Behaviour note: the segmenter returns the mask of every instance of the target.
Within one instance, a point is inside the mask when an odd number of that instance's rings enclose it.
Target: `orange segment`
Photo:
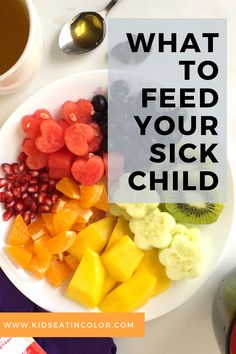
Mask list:
[[[62,197],[57,200],[57,201],[53,206],[51,210],[52,213],[56,213],[62,210],[64,206],[68,200],[68,198],[64,197]]]
[[[42,218],[38,217],[35,221],[31,222],[28,226],[28,231],[30,236],[34,241],[38,239],[43,236],[43,235],[47,233],[47,230],[45,226],[44,221],[43,222]]]
[[[86,209],[82,208],[80,202],[77,200],[72,200],[70,201],[69,201],[65,204],[64,209],[67,209],[75,211],[77,213],[77,217],[76,222],[79,223],[87,223],[92,215],[93,213],[91,209],[89,208]]]
[[[102,193],[99,200],[98,201],[95,205],[95,207],[101,210],[106,211],[109,209],[108,200],[107,192],[105,187],[106,186],[102,185],[103,186]]]
[[[70,230],[72,226],[76,221],[77,217],[77,212],[71,209],[63,209],[63,210],[55,214],[51,214],[53,215],[53,229],[55,233],[56,234],[61,233],[59,232]]]
[[[24,268],[26,268],[29,264],[31,260],[32,256],[32,253],[26,248],[20,246],[12,245],[7,247],[7,251],[11,257],[15,260],[15,262]]]
[[[72,271],[68,265],[56,259],[52,259],[50,266],[46,273],[46,278],[47,280],[52,286],[57,287],[59,286],[68,278]]]
[[[96,184],[98,185],[89,186],[85,186],[81,185],[80,188],[81,197],[80,200],[81,206],[84,208],[89,208],[95,205],[99,200],[102,194],[103,190],[103,185],[100,185]]]
[[[21,215],[18,215],[15,219],[12,225],[10,232],[8,236],[7,243],[11,245],[16,245],[18,246],[25,245],[30,241],[30,237],[27,226],[24,221]]]
[[[72,179],[68,177],[63,177],[56,185],[56,189],[63,193],[65,195],[71,198],[76,199],[80,199],[80,191],[79,187]]]
[[[65,262],[72,270],[76,270],[79,264],[78,260],[73,256],[69,254],[65,256]]]
[[[86,227],[86,223],[77,223],[77,222],[72,226],[72,230],[78,233],[78,232],[82,230]]]
[[[47,247],[47,242],[50,237],[48,237],[48,240],[46,237],[42,237],[34,242],[34,251],[38,258],[41,265],[45,267],[46,269],[49,267],[51,258],[51,255]]]
[[[33,256],[29,264],[26,268],[29,271],[35,275],[35,277],[39,279],[39,280],[43,278],[48,268],[41,264],[41,263],[37,256],[33,255]]]
[[[102,210],[98,209],[94,207],[92,208],[91,209],[93,214],[89,221],[89,224],[91,224],[95,222],[100,220],[101,219],[105,217],[106,213]]]
[[[46,244],[50,254],[58,254],[65,251],[72,246],[75,240],[76,236],[76,232],[72,231],[65,231],[63,232],[62,232],[56,236],[50,239]]]
[[[54,235],[54,226],[53,224],[54,214],[50,213],[45,213],[41,215],[45,225],[47,229],[50,233],[52,235]]]

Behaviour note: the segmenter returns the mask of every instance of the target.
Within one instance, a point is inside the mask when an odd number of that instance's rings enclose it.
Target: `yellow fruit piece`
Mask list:
[[[34,252],[38,258],[39,261],[41,265],[47,269],[49,267],[51,259],[51,255],[47,247],[47,241],[51,238],[48,236],[44,236],[34,242]]]
[[[35,221],[31,222],[28,226],[28,231],[30,236],[34,241],[38,239],[48,232],[48,231],[45,226],[44,221],[43,222],[42,218],[38,217]]]
[[[71,269],[75,271],[78,267],[79,263],[77,259],[71,255],[69,254],[65,256],[64,260],[65,262]]]
[[[129,280],[123,283],[117,287],[112,291],[100,302],[99,307],[102,311],[107,312],[128,312],[133,311],[142,306],[152,297],[154,289],[156,284],[156,280],[155,276],[148,272],[144,271],[135,273]]]
[[[66,295],[70,298],[78,302],[87,307],[93,308],[97,306],[100,300],[101,296],[102,287],[105,277],[105,271],[101,261],[99,255],[88,247],[67,289]]]
[[[15,219],[11,227],[10,232],[8,236],[7,243],[11,245],[16,245],[18,246],[25,245],[30,241],[30,237],[27,226],[24,221],[21,215],[18,215]]]
[[[65,251],[72,246],[76,238],[76,232],[72,231],[63,231],[56,236],[47,241],[46,245],[50,254],[58,254]]]
[[[79,187],[72,179],[68,177],[63,177],[56,185],[56,189],[63,193],[65,195],[73,199],[80,199],[80,191]]]
[[[54,226],[53,224],[54,214],[50,213],[44,213],[41,215],[44,222],[44,224],[49,232],[50,232],[51,235],[54,235]]]
[[[99,209],[105,211],[107,211],[109,209],[108,198],[106,188],[104,185],[102,185],[103,187],[101,195],[98,201],[94,206]]]
[[[46,272],[48,267],[47,268],[44,264],[43,266],[37,256],[33,255],[31,260],[29,264],[27,265],[26,269],[35,275],[35,277],[39,279],[39,280],[43,278]]]
[[[80,188],[81,197],[80,201],[81,203],[81,207],[85,208],[89,208],[95,205],[99,200],[102,194],[103,190],[103,185],[97,184],[96,185],[90,186],[85,186],[81,185]]]
[[[171,281],[167,276],[165,271],[165,267],[160,263],[158,255],[158,250],[154,248],[152,249],[144,252],[144,256],[142,260],[136,270],[136,272],[142,271],[144,270],[148,271],[155,276],[157,280],[153,295],[154,296],[155,296],[166,290],[171,287]]]
[[[81,231],[77,234],[76,239],[72,247],[68,248],[68,252],[80,261],[85,253],[86,249],[89,247],[96,252],[99,253],[103,250],[106,245],[109,238],[113,230],[117,218],[106,217],[86,227]]]
[[[112,290],[113,290],[118,283],[108,275],[106,274],[103,284],[101,294],[101,300]]]
[[[14,259],[17,264],[24,268],[26,268],[29,264],[31,260],[32,256],[32,253],[27,248],[19,246],[13,245],[9,245],[11,246],[7,246],[7,251],[12,258]]]
[[[52,286],[57,287],[61,285],[69,276],[71,274],[71,270],[68,266],[68,265],[62,262],[57,259],[53,258],[51,261],[50,267],[48,269],[45,275],[45,276],[47,280]]]
[[[117,242],[123,237],[126,235],[133,239],[134,236],[130,230],[129,226],[129,222],[122,216],[121,215],[118,219],[114,229],[106,247],[106,251],[109,249]]]
[[[56,235],[61,232],[70,230],[72,226],[76,221],[77,217],[77,212],[71,209],[62,209],[64,210],[57,212],[59,213],[54,214],[53,221],[53,228],[54,232]]]
[[[124,236],[107,251],[103,253],[102,257],[102,261],[105,267],[107,272],[114,280],[123,282],[129,279],[132,275],[135,270],[142,259],[144,255],[143,251],[137,248],[134,243],[129,236]]]

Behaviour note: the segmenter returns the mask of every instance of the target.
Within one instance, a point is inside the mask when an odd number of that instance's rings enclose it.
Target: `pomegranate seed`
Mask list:
[[[20,187],[14,187],[13,192],[13,196],[15,197],[19,197],[21,193],[22,192]]]
[[[45,183],[41,185],[40,188],[40,192],[44,192],[47,191],[48,187],[48,184]]]
[[[43,204],[45,199],[47,196],[48,195],[44,192],[40,192],[38,198],[38,202],[41,204]]]
[[[9,199],[13,199],[13,193],[11,191],[7,191],[5,194],[6,196],[6,200]]]
[[[21,177],[21,181],[24,183],[26,183],[30,181],[32,177],[30,174],[26,174]]]
[[[39,211],[43,213],[46,213],[50,211],[51,209],[51,207],[47,205],[44,204],[39,206]]]
[[[31,213],[31,220],[35,219],[37,215],[37,213]]]
[[[39,187],[37,186],[39,185],[33,185],[28,187],[28,192],[30,193],[34,193],[38,192]]]
[[[32,206],[33,200],[29,195],[27,199],[26,197],[24,200],[24,205],[26,209],[29,208],[30,208],[31,204]]]
[[[6,175],[6,179],[9,181],[14,181],[16,178],[16,174],[11,174],[13,175]]]
[[[56,203],[57,199],[58,201],[59,195],[55,193],[56,194],[53,194],[51,198],[53,203]]]
[[[11,201],[6,201],[4,205],[6,210],[12,210],[13,209],[15,205],[15,201],[13,200]]]
[[[33,199],[37,201],[39,197],[39,193],[34,193],[32,196]]]
[[[37,205],[35,201],[33,201],[30,206],[30,210],[33,212],[36,212],[37,208]]]
[[[24,202],[22,201],[18,201],[15,206],[15,209],[18,211],[23,211],[24,209]]]
[[[50,198],[46,198],[45,197],[44,204],[49,206],[50,208],[52,205],[52,200]]]
[[[34,185],[38,183],[38,180],[36,178],[32,178],[29,182],[30,185]]]
[[[7,163],[3,163],[1,166],[2,170],[5,174],[9,174],[9,175],[13,173],[12,169],[10,164]]]
[[[4,178],[0,178],[0,188],[4,187],[7,183],[7,180]]]
[[[21,190],[22,192],[26,192],[28,190],[28,186],[29,186],[27,182],[26,185],[25,183],[22,187],[21,185]]]
[[[8,182],[5,187],[6,192],[7,191],[11,191],[12,193],[13,189],[13,184],[10,182]]]
[[[23,152],[21,152],[18,156],[18,161],[21,162],[25,162],[25,161],[27,157],[25,153]]]
[[[23,162],[19,164],[18,169],[20,173],[21,171],[21,173],[27,170],[27,168],[25,164],[25,162],[24,164]]]
[[[29,224],[31,219],[31,212],[29,211],[25,211],[23,214],[23,218],[26,224]]]
[[[56,181],[52,179],[50,179],[48,184],[50,185],[48,186],[54,187],[56,185]]]
[[[18,174],[19,172],[18,167],[18,163],[15,163],[11,164],[11,167],[14,174]]]
[[[29,198],[27,197],[29,196],[27,192],[24,192],[21,196],[22,200],[23,199]]]
[[[4,202],[6,199],[6,194],[4,192],[0,192],[0,202]]]
[[[3,217],[3,219],[4,221],[8,221],[14,214],[12,210],[11,210],[4,212]]]
[[[31,170],[30,172],[29,170],[29,174],[33,177],[35,177],[39,176],[39,172],[35,170]]]

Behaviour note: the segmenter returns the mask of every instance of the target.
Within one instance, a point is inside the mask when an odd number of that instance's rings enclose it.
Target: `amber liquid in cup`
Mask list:
[[[0,75],[1,75],[8,71],[18,60],[21,56],[26,46],[29,35],[29,18],[27,10],[23,0],[0,0],[0,53],[1,51],[0,60]]]

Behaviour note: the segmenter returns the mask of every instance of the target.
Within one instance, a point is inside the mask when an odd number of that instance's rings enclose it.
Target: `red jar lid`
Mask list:
[[[231,331],[230,340],[230,354],[236,354],[236,321],[234,321]]]

